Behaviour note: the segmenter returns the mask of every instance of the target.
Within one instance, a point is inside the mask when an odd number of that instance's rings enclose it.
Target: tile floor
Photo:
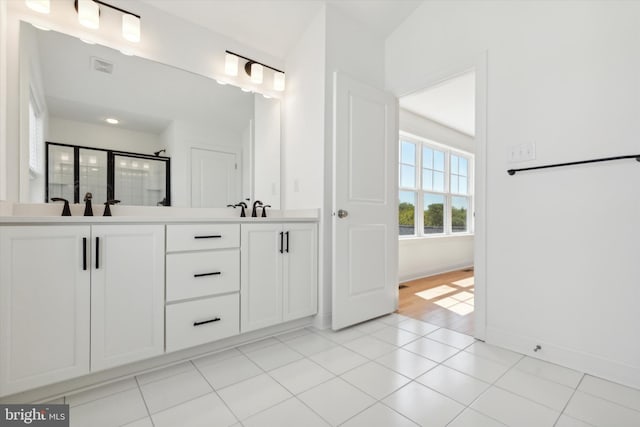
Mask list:
[[[307,328],[269,338],[66,397],[70,409],[71,427],[121,426],[136,427],[194,427],[199,426],[294,427],[334,426],[361,427],[447,426],[454,427],[588,427],[640,427],[640,391],[479,342],[466,335],[401,315],[393,314],[337,332]]]

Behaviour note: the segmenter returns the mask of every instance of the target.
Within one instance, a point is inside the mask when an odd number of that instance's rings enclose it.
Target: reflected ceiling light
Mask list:
[[[138,167],[138,163],[134,161],[132,161],[131,165],[133,168],[137,168]]]
[[[60,157],[62,161],[68,161],[69,159],[69,155],[66,153],[62,153]]]
[[[127,165],[126,161],[121,161],[120,164],[120,166],[125,167]]]
[[[124,55],[129,56],[134,56],[134,53],[131,51],[122,49],[122,50],[119,51]]]
[[[47,27],[42,26],[37,24],[33,24],[32,22],[32,25],[36,28],[40,30],[46,31],[50,31],[51,29]]]
[[[148,163],[144,163],[143,166],[144,169],[149,169],[149,165]]]
[[[119,120],[115,118],[106,118],[105,121],[110,124],[112,124],[114,125],[119,123]]]
[[[225,73],[233,76],[237,76],[238,62],[240,58],[247,61],[244,66],[245,73],[250,77],[251,82],[255,84],[263,84],[265,68],[273,71],[273,89],[279,91],[283,91],[285,86],[285,73],[282,71],[244,56],[238,54],[227,50],[225,53]]]
[[[221,80],[217,80],[216,78],[216,82],[220,85],[224,85],[222,86],[229,84],[226,82]]]
[[[284,91],[285,87],[285,74],[281,72],[276,72],[275,74],[274,72],[273,83],[273,89],[277,91]]]
[[[244,92],[251,92],[251,89],[247,88],[241,87],[241,90]]]
[[[92,164],[97,164],[97,158],[94,156],[90,156],[89,159],[89,163]]]
[[[225,58],[225,73],[228,75],[233,76],[237,76],[238,72],[238,57],[229,52],[227,52]]]
[[[50,1],[48,0],[25,0],[26,6],[35,11],[40,13],[44,13],[46,14],[50,13]]]
[[[122,13],[122,34],[123,38],[131,42],[138,43],[140,40],[140,16],[131,12],[109,4],[99,0],[75,0],[75,6],[78,13],[78,21],[84,26],[93,29],[98,29],[100,25],[100,7],[101,5]]]
[[[92,41],[85,39],[79,39],[83,42],[90,45],[95,45],[96,43]]]

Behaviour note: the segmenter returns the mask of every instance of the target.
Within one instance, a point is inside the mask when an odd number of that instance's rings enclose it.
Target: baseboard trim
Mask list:
[[[399,283],[403,283],[432,276],[456,271],[464,269],[473,267],[473,265],[465,264],[459,264],[461,265],[448,266],[441,269],[431,270],[426,272],[422,272],[414,276],[402,277],[399,278]]]
[[[532,337],[518,335],[496,328],[487,325],[486,342],[490,344],[505,348],[535,358],[559,365],[634,388],[640,388],[640,366],[633,366],[623,363],[607,359],[595,354],[580,351]],[[537,345],[542,348],[538,351],[534,351]]]

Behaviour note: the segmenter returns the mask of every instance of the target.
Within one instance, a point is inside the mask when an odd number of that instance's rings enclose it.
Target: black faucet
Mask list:
[[[115,204],[120,203],[120,200],[109,200],[104,203],[105,205],[103,216],[112,216],[110,208],[110,205],[114,205]]]
[[[266,204],[268,205],[263,205],[262,208],[262,213],[261,217],[265,218],[267,217],[267,213],[266,208],[271,207],[271,205],[270,205]]]
[[[246,203],[242,202],[237,203],[239,204],[231,205],[232,204],[226,206],[235,208],[237,207],[241,207],[241,212],[240,217],[246,217],[246,213],[245,210],[247,207]]]
[[[262,201],[256,200],[253,204],[252,212],[251,217],[257,217],[257,210],[256,212],[257,207],[262,207],[263,205]]]
[[[93,216],[92,206],[91,202],[92,198],[92,193],[88,191],[85,195],[84,199],[85,205],[84,216]]]
[[[53,197],[55,198],[51,198],[51,201],[56,202],[56,201],[60,201],[64,202],[64,208],[63,206],[62,216],[71,216],[70,206],[69,205],[69,201],[63,198],[59,198]]]

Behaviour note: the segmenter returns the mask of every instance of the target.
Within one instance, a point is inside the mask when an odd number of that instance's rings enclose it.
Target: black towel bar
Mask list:
[[[608,161],[627,159],[635,158],[636,161],[640,162],[640,154],[632,155],[620,156],[587,160],[572,162],[562,163],[547,165],[516,169],[510,169],[506,171],[510,175],[515,175],[516,172],[532,170],[543,169],[566,166],[575,165]]]

